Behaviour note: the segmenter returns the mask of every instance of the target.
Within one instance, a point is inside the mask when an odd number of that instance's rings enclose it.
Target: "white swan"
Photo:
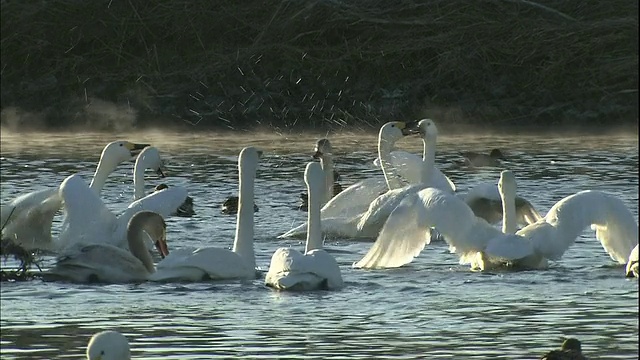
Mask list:
[[[596,230],[596,237],[610,257],[620,264],[626,263],[632,249],[638,242],[638,226],[629,210],[620,199],[599,191],[582,191],[561,200],[554,205],[543,219],[512,234],[516,228],[514,199],[516,190],[515,178],[509,170],[501,174],[500,189],[504,205],[503,232],[474,215],[472,210],[459,198],[437,189],[428,188],[405,198],[389,217],[375,243],[369,251],[354,267],[363,268],[398,267],[411,262],[430,240],[427,229],[434,226],[443,235],[451,250],[460,256],[460,262],[482,270],[507,264],[520,268],[545,268],[548,260],[558,260],[588,225]]]
[[[129,220],[139,211],[146,210],[155,212],[166,218],[185,201],[187,196],[186,189],[181,187],[169,188],[155,192],[131,203],[118,217],[108,209],[103,202],[87,185],[79,175],[75,174],[66,178],[60,186],[59,193],[64,202],[65,219],[62,225],[60,234],[57,240],[53,242],[54,248],[62,249],[79,244],[108,244],[127,249],[126,233]]]
[[[56,213],[62,207],[62,200],[58,194],[58,187],[35,191],[19,196],[8,204],[2,206],[0,212],[0,224],[2,224],[2,238],[10,238],[26,249],[49,249],[51,242],[51,224]],[[104,186],[107,178],[117,167],[121,163],[130,159],[140,150],[144,149],[149,144],[138,144],[120,140],[109,143],[104,147],[90,186],[95,193],[99,194]]]
[[[625,272],[627,277],[640,277],[639,262],[639,249],[638,245],[636,245],[629,256],[626,267]]]
[[[322,242],[320,208],[320,204],[323,194],[326,190],[323,170],[320,164],[312,162],[307,164],[304,177],[307,187],[309,200],[308,204],[308,218],[309,230],[307,234],[305,254],[289,247],[277,248],[271,259],[270,266],[265,278],[265,285],[280,290],[299,290],[336,289],[344,286],[339,266],[335,260],[329,253],[322,249]]]
[[[331,236],[342,236],[341,224],[335,222],[328,219],[351,218],[366,211],[372,201],[386,191],[404,186],[401,180],[395,173],[390,164],[389,155],[396,141],[415,132],[412,126],[408,126],[403,122],[388,122],[381,127],[378,138],[378,156],[383,162],[383,172],[384,178],[369,178],[358,182],[350,186],[331,199],[321,210],[323,234]],[[306,222],[281,235],[277,238],[300,238],[306,236]]]
[[[50,280],[67,280],[82,283],[92,282],[109,283],[122,283],[146,281],[155,271],[153,260],[146,246],[143,236],[148,235],[155,243],[158,250],[162,256],[167,255],[166,234],[166,224],[159,214],[149,211],[140,211],[135,214],[128,223],[127,232],[128,250],[109,244],[92,244],[88,245],[78,244],[65,250],[63,254],[59,256],[54,266],[49,271],[45,273],[44,278]]]
[[[117,331],[107,330],[94,334],[87,345],[86,354],[87,360],[130,360],[131,358],[129,342],[126,337]]]
[[[455,184],[435,166],[435,155],[437,132],[434,121],[430,119],[423,119],[418,122],[418,126],[421,131],[426,133],[423,136],[429,136],[429,141],[423,141],[423,157],[421,158],[414,154],[399,150],[394,151],[390,153],[390,162],[392,167],[397,170],[395,171],[410,184],[429,184],[434,187],[448,191],[455,192],[456,188]],[[374,162],[375,166],[381,167],[379,157]],[[428,129],[429,125],[433,128]]]
[[[323,205],[330,201],[334,196],[334,175],[333,152],[331,143],[328,139],[324,138],[316,141],[315,152],[312,158],[319,159],[324,175],[324,187],[322,199],[322,205]]]
[[[134,168],[134,200],[142,199],[145,195],[145,187],[144,174],[145,170],[150,169],[156,172],[160,177],[164,178],[167,171],[163,161],[157,148],[150,146],[143,150],[138,156]],[[177,209],[169,209],[171,215],[186,217],[190,217],[194,215],[193,206],[193,199],[187,196],[182,204]],[[169,192],[177,196],[181,196],[187,192],[186,188],[175,189],[179,186],[172,185]],[[165,184],[159,184],[153,191],[158,191],[170,188]]]
[[[491,183],[480,183],[471,188],[467,193],[459,195],[472,210],[476,216],[482,218],[488,222],[494,224],[503,219],[503,202],[497,186]],[[534,223],[542,219],[542,217],[532,204],[526,199],[520,196],[516,196],[515,200],[517,224],[524,226]]]
[[[156,265],[156,272],[149,279],[155,281],[199,281],[207,278],[215,280],[228,279],[256,279],[256,266],[254,248],[254,182],[261,152],[253,147],[246,147],[240,153],[238,165],[239,171],[239,205],[233,250],[209,247],[196,249],[195,251],[174,251]]]

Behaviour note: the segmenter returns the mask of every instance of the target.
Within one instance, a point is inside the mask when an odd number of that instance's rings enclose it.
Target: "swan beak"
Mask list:
[[[162,259],[169,255],[168,247],[167,244],[166,239],[166,235],[163,235],[160,239],[155,242],[155,245],[160,254]]]
[[[405,127],[401,129],[404,136],[412,135],[414,134],[418,134],[420,131],[418,124],[418,121],[411,121],[405,123]]]
[[[147,147],[151,145],[149,144],[142,144],[126,142],[125,145],[130,152],[131,152],[132,156],[137,156],[141,151],[142,150]]]
[[[164,178],[166,177],[167,169],[164,165],[162,165],[157,169],[156,174],[162,178]]]
[[[313,159],[320,159],[322,157],[323,153],[321,151],[317,150],[316,151],[313,155]]]

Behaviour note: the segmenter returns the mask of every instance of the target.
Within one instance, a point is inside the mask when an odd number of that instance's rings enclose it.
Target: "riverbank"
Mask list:
[[[128,2],[56,0],[44,2],[2,2],[2,87],[2,127],[17,130],[82,129],[120,131],[135,128],[156,128],[185,130],[270,128],[276,131],[305,130],[373,129],[391,119],[437,118],[439,126],[492,128],[561,126],[570,128],[638,125],[638,2],[625,1],[574,3],[552,0],[541,3],[526,1],[406,1],[398,3],[379,1],[232,2],[180,1],[157,4],[133,0]]]

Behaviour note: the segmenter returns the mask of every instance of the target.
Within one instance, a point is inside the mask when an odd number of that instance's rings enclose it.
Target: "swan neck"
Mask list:
[[[89,187],[99,196],[103,188],[110,173],[114,171],[115,167],[111,166],[107,166],[102,159],[99,162]]]
[[[255,175],[246,173],[241,167],[239,170],[239,194],[237,218],[236,229],[233,251],[242,257],[252,271],[255,269],[255,256],[253,243],[254,241],[254,179]]]
[[[321,157],[320,161],[325,177],[325,183],[324,198],[322,202],[324,204],[331,200],[333,196],[333,189],[334,177],[333,172],[334,168],[332,159],[332,155],[326,154]]]
[[[150,273],[155,272],[154,263],[150,253],[146,248],[143,236],[145,233],[140,226],[133,226],[128,229],[127,236],[128,244],[130,252],[137,258],[138,258],[149,272]]]
[[[423,139],[423,161],[421,175],[421,179],[424,184],[428,184],[432,181],[435,164],[435,139]]]
[[[393,143],[381,137],[380,137],[378,141],[378,156],[380,160],[380,165],[387,184],[389,190],[402,187],[402,185],[398,178],[395,175],[393,167],[391,160],[391,151],[393,147]]]
[[[515,203],[515,197],[510,195],[500,192],[502,200],[503,221],[502,228],[502,232],[505,234],[515,234],[517,230],[516,208]]]
[[[321,206],[317,192],[310,188],[308,190],[308,212],[307,216],[308,226],[305,253],[315,249],[322,249],[323,244],[322,243],[321,214]]]
[[[144,191],[144,177],[145,167],[140,162],[136,161],[134,168],[134,200],[137,200],[145,196]]]

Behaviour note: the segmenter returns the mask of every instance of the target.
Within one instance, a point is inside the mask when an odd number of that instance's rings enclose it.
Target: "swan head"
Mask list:
[[[129,342],[124,335],[116,331],[107,330],[97,333],[93,335],[88,344],[86,352],[86,356],[88,360],[126,360],[131,359]]]
[[[313,158],[316,159],[322,158],[325,154],[331,155],[332,153],[332,148],[331,144],[329,140],[325,138],[321,139],[316,142],[315,151]]]
[[[241,150],[239,157],[238,163],[240,171],[249,171],[253,173],[257,170],[258,164],[263,152],[254,147],[246,147]]]
[[[141,151],[136,160],[136,167],[141,166],[145,169],[151,169],[155,171],[157,175],[164,178],[166,172],[166,168],[163,161],[157,148],[152,146],[148,146]]]
[[[111,163],[114,167],[123,162],[128,160],[137,155],[145,148],[151,145],[145,144],[132,143],[128,141],[120,140],[109,143],[105,146],[101,154],[100,161],[102,162],[106,161]]]
[[[321,166],[319,162],[311,162],[306,165],[304,176],[304,180],[310,192],[319,193],[323,192],[324,182],[324,173]]]
[[[166,257],[169,253],[166,238],[166,223],[161,215],[152,211],[143,210],[133,215],[128,224],[127,231],[132,235],[128,235],[129,247],[133,252],[134,248],[142,246],[146,250],[143,242],[139,242],[133,241],[132,234],[138,234],[142,231],[145,231],[153,241],[162,258]]]
[[[438,135],[438,131],[436,125],[434,121],[430,119],[423,119],[419,120],[417,125],[420,136],[424,139],[435,139]]]
[[[501,172],[499,181],[498,182],[498,189],[500,193],[503,197],[507,196],[513,200],[516,196],[516,192],[517,188],[515,176],[513,172],[509,170],[505,170]]]
[[[392,121],[394,122],[389,122],[383,125],[380,129],[379,135],[379,139],[386,142],[393,143],[399,140],[405,136],[415,133],[413,127],[407,126],[407,123],[399,121]]]

